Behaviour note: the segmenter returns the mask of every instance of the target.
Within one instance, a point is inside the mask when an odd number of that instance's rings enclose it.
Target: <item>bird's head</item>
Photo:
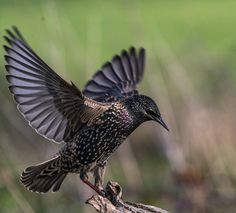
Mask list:
[[[165,129],[169,131],[168,127],[167,126],[164,122],[161,115],[158,107],[156,103],[149,97],[142,95],[135,95],[126,103],[133,114],[137,119],[143,122],[145,121],[152,120],[157,122],[162,125]]]

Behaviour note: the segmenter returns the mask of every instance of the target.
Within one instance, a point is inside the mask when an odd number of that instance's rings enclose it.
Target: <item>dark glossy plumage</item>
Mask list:
[[[7,79],[10,84],[9,88],[17,104],[18,109],[33,128],[41,135],[55,142],[65,142],[66,144],[54,158],[41,164],[27,168],[23,173],[21,177],[21,182],[30,190],[36,192],[46,192],[50,190],[57,191],[68,173],[79,173],[82,180],[98,192],[101,193],[104,171],[107,161],[110,156],[121,143],[143,122],[149,120],[155,120],[168,129],[162,119],[158,108],[154,101],[148,97],[143,95],[139,95],[136,86],[142,79],[144,70],[145,56],[145,52],[142,47],[138,52],[133,46],[127,51],[122,51],[121,55],[115,55],[111,62],[107,62],[93,77],[86,85],[83,93],[72,83],[70,84],[65,81],[55,72],[34,52],[21,35],[17,28],[13,28],[14,32],[7,30],[7,36],[4,37],[10,46],[4,46],[7,53],[5,57],[6,61]],[[93,172],[95,179],[95,186],[90,183],[87,176],[87,172]]]

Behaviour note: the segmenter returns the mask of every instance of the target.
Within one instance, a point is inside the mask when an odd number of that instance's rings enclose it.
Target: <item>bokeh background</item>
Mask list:
[[[168,132],[153,122],[147,122],[137,129],[110,159],[106,175],[106,180],[118,181],[123,187],[123,195],[126,200],[155,205],[173,212],[222,212],[227,213],[236,212],[236,94],[236,0],[206,0],[192,1],[188,0],[127,1],[123,0],[113,1],[52,1],[0,0],[0,46],[6,43],[3,38],[6,29],[16,24],[36,52],[55,70],[67,80],[73,80],[81,90],[86,82],[97,69],[114,55],[131,46],[145,47],[147,51],[146,72],[140,88],[141,93],[149,95],[156,100],[171,131]],[[27,124],[18,112],[7,87],[4,65],[4,52],[2,47],[0,53],[0,212],[8,213],[75,212],[95,212],[92,208],[84,204],[85,200],[94,193],[80,181],[78,176],[70,174],[64,182],[59,192],[42,195],[29,192],[19,183],[19,175],[26,166],[36,164],[50,158],[62,146],[49,142],[34,132]]]

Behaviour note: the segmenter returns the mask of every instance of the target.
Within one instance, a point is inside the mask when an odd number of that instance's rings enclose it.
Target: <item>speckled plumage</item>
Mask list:
[[[138,122],[134,122],[127,109],[123,104],[119,103],[113,103],[110,108],[101,115],[94,120],[94,124],[82,130],[80,134],[76,135],[72,140],[72,142],[65,146],[65,148],[60,152],[64,156],[64,152],[68,152],[67,149],[72,150],[76,149],[75,160],[77,160],[77,165],[81,165],[81,166],[90,164],[94,162],[101,163],[105,162],[111,154],[126,138],[137,126]],[[74,154],[66,154],[70,156]]]
[[[21,177],[21,181],[25,187],[34,192],[39,192],[44,193],[50,190],[57,191],[68,173],[79,173],[82,180],[99,193],[102,194],[103,178],[107,160],[123,141],[142,123],[149,120],[155,120],[168,129],[161,117],[158,107],[152,99],[143,95],[139,95],[136,86],[142,80],[144,69],[145,52],[142,47],[137,53],[135,48],[131,47],[128,51],[122,51],[120,55],[114,56],[111,62],[104,64],[101,70],[97,71],[91,80],[87,83],[82,93],[73,83],[69,84],[58,75],[34,52],[21,35],[17,28],[13,28],[14,32],[7,30],[8,36],[4,37],[10,46],[4,46],[7,53],[5,57],[7,62],[6,69],[8,73],[7,78],[10,84],[9,88],[14,97],[19,110],[32,127],[41,135],[55,142],[65,142],[64,146],[52,159],[37,165],[26,168]],[[87,172],[93,172],[95,180],[95,185],[91,184],[88,180]]]

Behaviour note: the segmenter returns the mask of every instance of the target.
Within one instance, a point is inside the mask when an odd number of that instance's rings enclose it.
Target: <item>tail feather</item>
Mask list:
[[[67,174],[68,173],[61,172],[60,169],[60,156],[51,159],[47,161],[37,165],[26,168],[22,174],[20,180],[23,185],[29,190],[35,192],[41,193],[45,193],[49,191],[52,187],[52,191],[54,192],[58,191],[61,185]]]

